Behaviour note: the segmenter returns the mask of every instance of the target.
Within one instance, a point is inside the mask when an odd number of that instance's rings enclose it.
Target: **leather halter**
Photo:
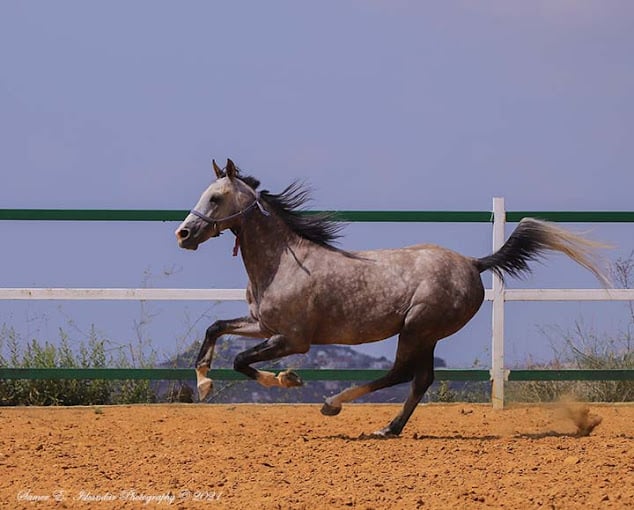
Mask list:
[[[201,212],[194,209],[190,210],[190,213],[207,222],[207,223],[214,224],[236,218],[244,215],[256,206],[260,211],[263,215],[268,216],[271,214],[267,211],[266,211],[260,202],[259,195],[258,192],[255,199],[252,203],[242,210],[238,212],[228,216],[220,218],[213,218]]]

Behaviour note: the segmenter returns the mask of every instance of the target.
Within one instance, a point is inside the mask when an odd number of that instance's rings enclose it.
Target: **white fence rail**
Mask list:
[[[178,288],[0,288],[0,300],[127,300],[138,301],[142,300],[153,301],[171,300],[180,301],[245,301],[245,289],[208,289]],[[634,301],[634,289],[503,289],[503,295],[504,301]],[[492,289],[485,289],[485,300],[494,301],[494,293]]]
[[[216,301],[245,301],[245,289],[202,289],[138,288],[1,288],[0,293],[0,300],[145,300],[149,301],[156,300],[184,300],[195,301],[199,300]]]

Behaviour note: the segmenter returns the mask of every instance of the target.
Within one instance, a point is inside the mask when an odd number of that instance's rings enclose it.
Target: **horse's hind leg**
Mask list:
[[[421,363],[419,353],[421,348],[414,343],[410,343],[408,337],[400,333],[394,365],[385,376],[363,385],[351,387],[331,397],[327,398],[321,410],[322,414],[330,416],[337,415],[341,410],[343,403],[352,401],[374,391],[410,381],[413,379],[417,369],[417,365]]]
[[[419,402],[433,381],[434,377],[434,354],[435,342],[420,345],[414,336],[401,333],[399,341],[395,363],[392,369],[383,377],[367,384],[350,388],[326,400],[321,411],[324,415],[337,415],[341,410],[342,404],[353,400],[374,391],[408,381],[412,381],[411,391],[400,414],[386,427],[373,434],[382,437],[395,436],[399,435]]]
[[[432,345],[424,352],[412,381],[411,390],[402,410],[389,425],[378,431],[374,432],[374,436],[383,437],[398,436],[409,419],[418,404],[429,387],[433,383],[434,377],[434,368],[433,364],[434,358],[433,354],[435,345]]]
[[[413,377],[413,372],[405,366],[398,366],[395,364],[391,370],[384,376],[369,383],[358,386],[353,386],[333,396],[326,399],[321,409],[321,413],[327,416],[333,416],[339,414],[342,408],[342,404],[348,402],[352,401],[374,391],[410,381]]]
[[[267,336],[261,329],[258,322],[250,317],[242,317],[230,320],[219,320],[213,323],[206,331],[205,337],[197,358],[196,363],[197,386],[200,400],[204,400],[211,390],[213,385],[212,381],[207,377],[207,373],[211,365],[216,342],[219,337],[225,334],[235,333],[244,336],[258,338],[263,338]]]

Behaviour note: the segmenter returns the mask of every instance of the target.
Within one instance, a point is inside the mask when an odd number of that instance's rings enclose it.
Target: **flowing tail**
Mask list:
[[[476,266],[480,272],[491,270],[503,279],[505,275],[517,277],[530,273],[529,262],[541,259],[546,251],[557,251],[563,253],[579,264],[592,272],[605,288],[610,286],[609,280],[599,268],[599,260],[595,253],[596,249],[610,247],[572,233],[551,223],[524,217],[505,243],[499,250],[488,256],[476,260]]]

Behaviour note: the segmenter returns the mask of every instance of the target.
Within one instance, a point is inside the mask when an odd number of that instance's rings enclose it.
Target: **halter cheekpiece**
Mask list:
[[[263,215],[268,216],[271,214],[267,211],[266,211],[260,202],[259,193],[257,193],[255,199],[252,203],[242,210],[238,212],[228,216],[220,218],[213,218],[208,216],[201,212],[194,209],[190,210],[190,213],[207,222],[211,224],[215,224],[242,216],[248,212],[252,209],[257,206],[257,207]]]

